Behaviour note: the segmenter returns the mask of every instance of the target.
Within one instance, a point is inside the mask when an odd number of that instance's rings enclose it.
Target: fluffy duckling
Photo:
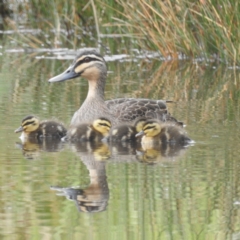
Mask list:
[[[94,142],[100,141],[105,137],[109,136],[109,132],[111,127],[111,122],[107,119],[102,117],[97,119],[95,119],[91,124],[87,123],[84,123],[73,126],[71,126],[67,133],[66,137],[65,137],[61,140],[65,141],[69,141],[73,142],[80,141],[96,141]]]
[[[141,140],[142,146],[144,148],[150,148],[156,146],[160,144],[167,144],[165,143],[175,144],[186,145],[192,142],[193,142],[186,134],[186,133],[183,129],[183,128],[178,127],[178,126],[167,123],[162,123],[157,120],[149,120],[144,123],[144,124],[142,128],[142,131],[137,134],[136,133],[136,137],[143,136]]]
[[[15,133],[22,132],[22,134],[20,137],[21,140],[28,139],[38,139],[45,138],[60,139],[65,136],[67,131],[63,124],[53,120],[45,120],[40,122],[40,120],[36,117],[31,115],[24,118],[21,125],[18,129],[15,130]]]
[[[143,126],[147,119],[143,117],[144,118],[140,118],[135,121],[134,125],[125,124],[119,125],[113,128],[108,139],[109,141],[116,142],[123,142],[134,141],[138,138],[136,138],[136,134],[141,131]]]

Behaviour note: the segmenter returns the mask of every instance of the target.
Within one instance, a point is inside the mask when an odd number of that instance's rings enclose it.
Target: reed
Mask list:
[[[240,48],[238,41],[240,33],[239,26],[240,20],[239,1],[223,1],[225,0],[216,1],[202,0],[193,2],[188,0],[184,1],[158,0],[154,1],[148,0],[137,0],[129,2],[122,0],[116,0],[117,4],[111,8],[115,7],[117,13],[121,15],[120,19],[114,18],[114,21],[122,24],[118,27],[126,30],[136,37],[139,45],[144,49],[159,50],[164,57],[181,58],[181,56],[192,58],[200,57],[204,60],[212,60],[212,59],[226,63],[237,64],[239,61],[239,54]],[[122,7],[124,11],[118,12],[118,4]]]
[[[18,37],[14,36],[15,40],[21,44],[33,48],[49,47],[54,48],[65,47],[74,48],[78,48],[82,46],[98,46],[100,41],[103,46],[107,46],[115,51],[116,49],[122,52],[130,52],[131,48],[137,48],[158,51],[166,58],[177,59],[197,59],[201,61],[217,61],[233,65],[239,64],[240,48],[238,41],[240,34],[240,3],[235,0],[223,0],[215,1],[205,0],[193,1],[187,0],[183,1],[159,0],[136,0],[132,1],[116,0],[93,0],[85,2],[74,0],[42,1],[32,0],[28,2],[21,2],[14,10],[14,14],[16,14],[26,28],[30,25],[30,27],[42,30],[37,35],[32,33],[22,33],[18,31],[20,25],[13,20],[5,21],[9,28],[16,30]]]
[[[63,0],[54,1],[54,0],[47,1],[31,0],[32,1],[18,3],[14,8],[13,14],[16,18],[7,17],[4,19],[5,29],[13,29],[17,34],[11,36],[12,40],[16,41],[18,44],[28,48],[67,48],[78,48],[92,42],[92,46],[94,46],[94,41],[97,42],[95,36],[98,29],[96,20],[97,16],[93,17],[93,13],[96,6],[93,0],[91,2],[86,2],[70,0],[65,1]],[[19,23],[14,19],[19,18]],[[21,32],[19,26],[21,26]]]

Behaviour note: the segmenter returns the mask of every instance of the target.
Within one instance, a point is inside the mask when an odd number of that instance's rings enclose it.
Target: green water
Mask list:
[[[179,150],[174,155],[169,152],[149,152],[147,156],[139,155],[129,146],[109,146],[102,145],[96,149],[89,145],[79,146],[58,143],[50,148],[46,144],[40,145],[34,144],[22,145],[18,135],[13,132],[20,124],[23,117],[32,113],[43,119],[56,118],[68,125],[73,114],[79,107],[85,98],[88,89],[86,79],[77,79],[61,83],[49,84],[47,80],[67,68],[71,61],[45,58],[40,58],[33,54],[7,52],[3,49],[0,59],[1,64],[0,75],[0,172],[0,239],[9,239],[135,239],[240,239],[240,173],[239,72],[215,64],[162,63],[156,60],[120,61],[108,62],[109,73],[106,89],[106,99],[118,97],[144,97],[158,99],[170,99],[177,102],[169,105],[169,110],[176,119],[184,121],[189,136],[196,142],[194,146]],[[75,190],[65,190],[65,194],[54,190],[51,186],[67,188],[74,187],[80,190],[77,195]]]

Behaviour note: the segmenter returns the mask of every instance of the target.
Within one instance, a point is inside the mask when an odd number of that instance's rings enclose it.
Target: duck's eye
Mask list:
[[[87,58],[84,58],[84,62],[90,62],[91,59],[89,57],[85,57]]]

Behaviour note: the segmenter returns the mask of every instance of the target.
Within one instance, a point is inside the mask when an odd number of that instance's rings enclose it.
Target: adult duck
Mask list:
[[[107,66],[104,59],[96,49],[89,48],[85,48],[78,51],[77,55],[70,67],[61,74],[50,79],[49,82],[58,82],[80,77],[80,76],[88,80],[89,87],[87,97],[79,109],[75,113],[71,121],[71,125],[75,125],[84,122],[91,122],[100,117],[103,116],[110,120],[113,126],[124,123],[130,123],[134,122],[136,118],[142,117],[151,118],[156,118],[162,121],[170,121],[182,126],[182,123],[178,121],[168,113],[166,103],[172,101],[144,99],[142,98],[137,99],[133,98],[121,98],[104,101],[104,94],[105,86],[107,75]]]

